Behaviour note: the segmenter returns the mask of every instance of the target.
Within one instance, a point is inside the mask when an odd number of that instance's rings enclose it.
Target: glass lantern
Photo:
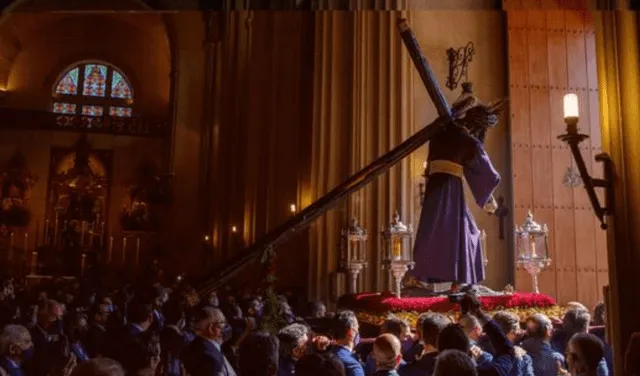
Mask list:
[[[341,245],[341,253],[342,265],[349,277],[349,293],[356,293],[358,276],[367,264],[366,258],[367,254],[367,248],[366,248],[368,236],[366,229],[361,227],[357,219],[353,217],[350,222],[348,227],[342,230]]]
[[[538,276],[540,272],[551,264],[551,260],[548,256],[548,229],[546,224],[541,225],[535,222],[533,218],[533,214],[529,211],[524,222],[520,227],[516,227],[515,235],[517,258],[516,263],[523,268],[531,275],[533,284],[533,291],[539,294],[538,281]]]
[[[408,226],[401,222],[399,214],[396,210],[392,218],[392,221],[387,228],[382,230],[382,237],[384,242],[383,257],[387,262],[393,260],[401,260],[412,261],[412,256],[411,247],[413,239],[413,230],[411,225]]]

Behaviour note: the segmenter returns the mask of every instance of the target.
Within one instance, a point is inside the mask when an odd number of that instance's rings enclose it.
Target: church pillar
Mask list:
[[[640,331],[640,307],[636,303],[640,297],[640,291],[637,287],[638,278],[636,269],[640,262],[640,196],[637,192],[640,181],[640,142],[640,129],[637,124],[640,114],[640,63],[637,13],[632,11],[603,11],[596,15],[598,77],[600,88],[600,102],[601,124],[603,150],[610,154],[614,167],[613,187],[615,196],[613,206],[614,213],[607,233],[610,286],[609,302],[607,316],[615,358],[615,374],[622,374],[622,358],[631,333]]]

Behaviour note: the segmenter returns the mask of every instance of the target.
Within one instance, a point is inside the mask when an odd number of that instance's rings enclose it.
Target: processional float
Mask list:
[[[220,288],[247,265],[261,258],[264,260],[273,254],[276,247],[306,228],[317,218],[325,213],[343,199],[366,185],[380,174],[385,172],[401,160],[426,143],[447,126],[453,124],[455,119],[460,117],[470,108],[460,108],[456,114],[446,100],[412,30],[405,19],[399,19],[397,25],[401,38],[438,113],[438,118],[393,149],[371,163],[281,225],[267,233],[255,243],[238,254],[236,258],[214,273],[212,277],[201,286],[200,293],[205,294]]]

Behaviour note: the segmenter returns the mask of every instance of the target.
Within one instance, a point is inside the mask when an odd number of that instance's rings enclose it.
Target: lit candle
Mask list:
[[[124,265],[125,261],[125,254],[127,243],[127,238],[125,237],[123,237],[122,255],[122,262]]]
[[[48,239],[49,224],[49,220],[47,219],[45,219],[44,236],[43,242],[46,246],[47,245],[49,244]]]
[[[111,263],[112,257],[113,246],[114,238],[113,236],[110,236],[109,241],[108,252],[107,259],[109,264]]]
[[[85,266],[86,262],[86,254],[83,253],[81,257],[81,275],[84,275]]]
[[[139,263],[140,249],[140,239],[141,238],[137,237],[136,242],[136,267]]]
[[[574,118],[579,118],[579,105],[578,96],[573,93],[569,93],[564,96],[563,101],[564,119]]]
[[[37,251],[33,251],[32,253],[31,264],[31,272],[30,270],[31,275],[36,275],[37,267],[38,252]]]
[[[14,233],[12,232],[10,233],[9,248],[9,253],[8,257],[10,261],[12,259],[13,245],[14,237]]]
[[[535,237],[532,237],[529,233],[529,239],[531,256],[532,258],[536,258],[537,256],[536,250]]]
[[[424,161],[423,164],[423,169],[425,169],[426,171],[427,165],[427,161]]]
[[[90,235],[89,248],[93,248],[93,240],[95,232],[95,222],[92,222],[90,228]]]
[[[290,209],[291,213],[295,214],[296,212],[296,206],[295,204],[291,204],[290,207]]]
[[[232,233],[236,233],[237,231],[237,227],[236,226],[232,226]]]
[[[210,241],[209,240],[209,236],[207,235],[205,235],[204,240],[206,242]]]
[[[80,243],[80,247],[83,247],[84,245],[85,226],[85,221],[82,221],[81,224],[81,230]]]

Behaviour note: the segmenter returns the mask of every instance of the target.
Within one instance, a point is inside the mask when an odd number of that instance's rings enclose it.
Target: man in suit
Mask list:
[[[153,305],[145,299],[136,297],[130,302],[127,312],[127,324],[122,328],[114,333],[113,337],[109,338],[109,351],[110,357],[120,362],[125,370],[130,374],[134,374],[148,367],[150,363],[150,354],[148,344],[147,332],[151,326],[153,321]]]
[[[36,323],[31,330],[30,333],[34,346],[34,353],[32,358],[23,365],[26,374],[34,376],[46,375],[50,370],[54,368],[57,362],[67,355],[65,352],[66,342],[62,328],[62,318],[64,311],[63,307],[59,302],[52,300],[43,300],[38,305]]]
[[[24,326],[18,325],[7,325],[0,336],[0,375],[2,370],[9,376],[25,376],[21,367],[22,363],[30,358],[33,354],[33,343],[29,332]]]
[[[205,306],[198,311],[196,315],[196,330],[197,336],[183,351],[181,358],[186,371],[192,376],[236,376],[234,369],[227,360],[221,350],[221,346],[224,340],[225,335],[230,328],[222,311],[216,308]]]
[[[377,337],[373,345],[373,356],[375,360],[375,371],[374,376],[398,376],[397,370],[403,360],[401,350],[401,345],[399,340],[395,335],[386,333]]]
[[[420,351],[409,364],[400,371],[401,376],[431,376],[434,372],[436,361],[438,354],[437,341],[441,331],[451,323],[451,320],[446,316],[440,313],[431,312],[421,315],[419,321],[419,341],[421,342]]]
[[[334,332],[336,344],[329,349],[338,357],[345,367],[346,376],[364,376],[364,371],[362,366],[353,353],[354,348],[359,344],[359,324],[354,312],[347,310],[338,313],[334,319]]]
[[[295,323],[282,328],[277,334],[280,344],[280,349],[278,373],[279,376],[288,376],[295,375],[295,365],[298,360],[304,356],[307,350],[307,344],[309,340],[308,328],[301,324]]]

